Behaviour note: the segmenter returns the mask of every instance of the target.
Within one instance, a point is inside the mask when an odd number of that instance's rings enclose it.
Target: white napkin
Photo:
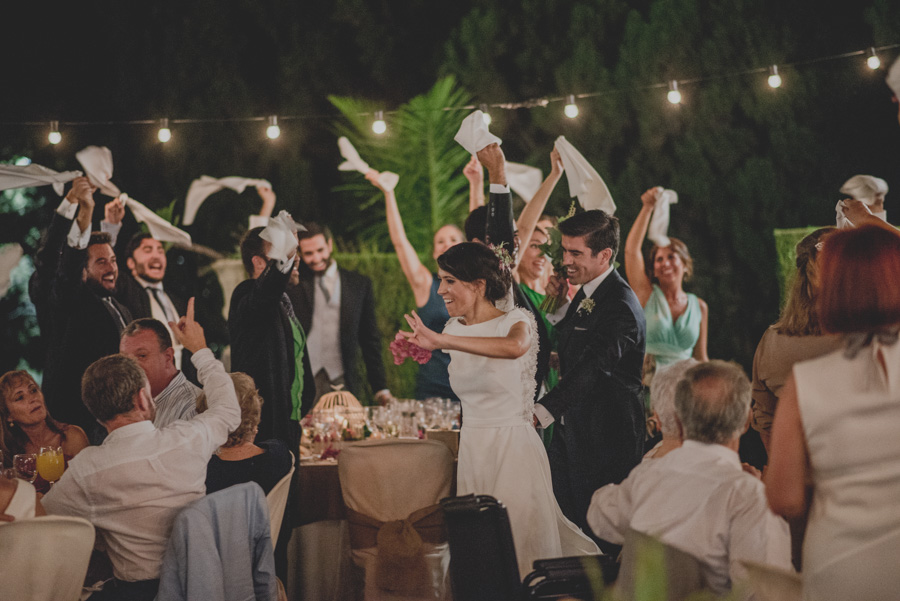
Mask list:
[[[502,144],[502,140],[489,132],[488,127],[484,120],[482,111],[476,110],[464,119],[457,134],[454,136],[454,140],[464,147],[470,154],[475,155],[488,145],[493,143]]]
[[[228,188],[238,193],[242,193],[248,186],[261,187],[272,187],[268,181],[261,179],[254,179],[234,176],[221,178],[215,178],[205,175],[191,182],[186,198],[183,224],[187,226],[192,224],[200,207],[209,196],[223,189]]]
[[[868,175],[855,175],[846,181],[841,188],[840,192],[863,202],[868,206],[874,204],[876,195],[881,194],[887,194],[889,189],[886,181],[880,178]]]
[[[303,226],[298,226],[287,211],[281,210],[277,216],[270,218],[265,229],[260,233],[260,237],[270,243],[270,248],[267,255],[269,259],[277,260],[282,263],[286,261],[297,252],[297,240],[294,233],[299,229],[304,230]]]
[[[614,215],[616,206],[605,183],[596,171],[574,147],[561,135],[555,142],[555,146],[561,157],[569,186],[570,196],[577,196],[582,207],[586,210],[600,209],[610,215]]]
[[[648,229],[647,237],[656,245],[660,247],[665,247],[669,246],[671,242],[667,235],[668,228],[670,221],[670,205],[678,203],[678,195],[674,190],[662,188],[658,186],[656,189],[656,203]]]
[[[57,172],[37,164],[32,163],[28,165],[0,165],[0,191],[18,188],[52,185],[57,194],[63,196],[64,184],[82,175],[80,171]]]
[[[371,170],[371,167],[362,159],[353,145],[347,138],[342,136],[338,140],[340,152],[345,161],[338,166],[339,171],[357,171],[365,175]],[[387,191],[393,191],[399,181],[399,174],[387,171],[379,173],[378,182]]]
[[[898,57],[892,64],[888,71],[886,78],[886,82],[897,98],[900,98],[900,57]]]
[[[92,185],[98,188],[103,194],[115,198],[121,194],[120,190],[110,181],[113,173],[113,164],[111,152],[107,147],[89,146],[76,153],[76,157],[83,167]]]
[[[0,298],[4,297],[8,291],[11,283],[11,274],[13,270],[18,264],[23,254],[22,247],[16,243],[0,246]]]
[[[510,188],[527,203],[535,196],[543,181],[543,175],[540,169],[519,163],[506,162],[506,171],[507,181]]]
[[[136,220],[141,223],[146,223],[152,237],[158,240],[172,242],[184,246],[189,247],[193,244],[190,235],[186,232],[176,227],[161,217],[141,203],[123,193],[118,196],[124,207],[128,207],[132,212]]]

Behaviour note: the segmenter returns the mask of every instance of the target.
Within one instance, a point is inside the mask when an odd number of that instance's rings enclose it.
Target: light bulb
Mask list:
[[[60,143],[62,138],[60,132],[58,131],[59,129],[58,121],[51,121],[50,126],[50,131],[48,136],[48,140],[50,144],[55,145]]]
[[[380,135],[386,133],[386,124],[384,120],[383,111],[375,111],[375,119],[372,125],[372,129],[375,134]]]
[[[269,139],[273,140],[278,138],[281,133],[280,128],[277,122],[277,116],[272,115],[268,119],[269,124],[266,130],[266,135]]]
[[[867,64],[869,68],[873,70],[877,70],[881,66],[881,62],[875,51],[874,47],[869,47],[869,55],[867,59]]]
[[[782,85],[782,79],[778,72],[778,67],[775,65],[771,65],[769,69],[768,85],[773,89],[778,88]]]
[[[566,101],[567,103],[564,108],[564,113],[567,118],[573,119],[577,117],[579,113],[579,109],[575,103],[574,95],[568,95]]]
[[[492,118],[488,111],[488,107],[486,104],[482,104],[478,109],[482,111],[482,115],[484,123],[489,126],[492,122]]]
[[[676,105],[681,103],[682,99],[682,95],[678,89],[678,85],[677,81],[673,80],[669,82],[669,90],[667,94],[667,99],[671,104]]]
[[[160,120],[160,127],[158,131],[158,138],[160,142],[165,143],[171,141],[171,131],[168,126],[168,118],[164,118]]]

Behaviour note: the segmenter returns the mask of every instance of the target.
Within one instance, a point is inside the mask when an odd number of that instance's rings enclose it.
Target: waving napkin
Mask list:
[[[191,246],[192,242],[190,235],[186,232],[176,227],[161,217],[141,203],[129,197],[123,193],[119,197],[124,207],[128,207],[132,212],[136,220],[140,223],[146,223],[152,237],[157,240],[170,242],[189,247]]]
[[[111,152],[107,147],[89,146],[76,153],[76,157],[83,167],[92,185],[98,188],[103,194],[115,198],[121,194],[120,190],[110,181],[113,173],[113,164]]]
[[[841,188],[840,192],[861,201],[870,207],[875,201],[875,197],[879,194],[883,195],[887,193],[889,189],[885,180],[869,175],[855,175],[846,181]]]
[[[48,168],[33,163],[28,165],[0,165],[0,191],[11,189],[29,187],[35,187],[53,184],[54,190],[62,197],[64,189],[64,184],[82,175],[80,171],[57,172]]]
[[[11,282],[11,274],[13,270],[18,264],[23,255],[22,247],[16,243],[0,246],[0,298],[4,297],[9,289]]]
[[[296,230],[305,231],[304,227],[295,223],[290,214],[282,209],[277,216],[269,219],[268,224],[264,230],[260,233],[260,237],[270,243],[268,258],[283,262],[296,253],[297,249]]]
[[[669,246],[671,242],[667,235],[668,228],[670,221],[670,205],[678,203],[678,195],[674,190],[666,189],[658,186],[656,189],[656,204],[649,224],[647,237],[655,244],[660,247],[665,247]]]
[[[341,171],[357,171],[365,175],[371,170],[371,167],[362,159],[353,145],[347,138],[342,136],[337,140],[341,155],[346,160],[337,167]],[[388,171],[380,172],[378,179],[379,183],[386,191],[393,191],[399,181],[399,175]]]
[[[519,163],[506,162],[506,170],[507,182],[511,189],[527,203],[534,197],[540,187],[543,180],[543,175],[540,169]]]
[[[616,206],[605,183],[596,171],[574,147],[561,135],[555,142],[555,147],[560,154],[567,177],[571,197],[577,196],[580,204],[586,210],[600,209],[610,215],[614,215]]]
[[[234,176],[221,178],[215,178],[204,175],[192,182],[187,193],[183,221],[183,225],[191,225],[194,221],[199,208],[210,195],[226,188],[233,190],[238,193],[242,193],[248,186],[272,188],[268,181],[261,179],[254,179]]]
[[[482,111],[476,110],[464,119],[457,134],[454,136],[454,140],[464,147],[470,154],[474,155],[488,145],[493,143],[502,144],[502,140],[489,132],[488,127],[484,120]]]

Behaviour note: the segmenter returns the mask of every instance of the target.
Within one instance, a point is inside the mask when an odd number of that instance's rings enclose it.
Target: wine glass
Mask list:
[[[32,453],[18,454],[13,457],[13,470],[17,478],[33,483],[37,476],[36,455]]]
[[[64,457],[61,447],[51,447],[41,447],[37,459],[37,470],[40,476],[51,485],[61,477],[65,469]]]

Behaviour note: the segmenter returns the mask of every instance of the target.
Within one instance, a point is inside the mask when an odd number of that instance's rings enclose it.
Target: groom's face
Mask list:
[[[594,255],[586,243],[584,237],[571,237],[562,235],[563,265],[566,271],[566,275],[570,284],[579,285],[584,284],[596,278],[608,269],[611,250],[606,248]]]

